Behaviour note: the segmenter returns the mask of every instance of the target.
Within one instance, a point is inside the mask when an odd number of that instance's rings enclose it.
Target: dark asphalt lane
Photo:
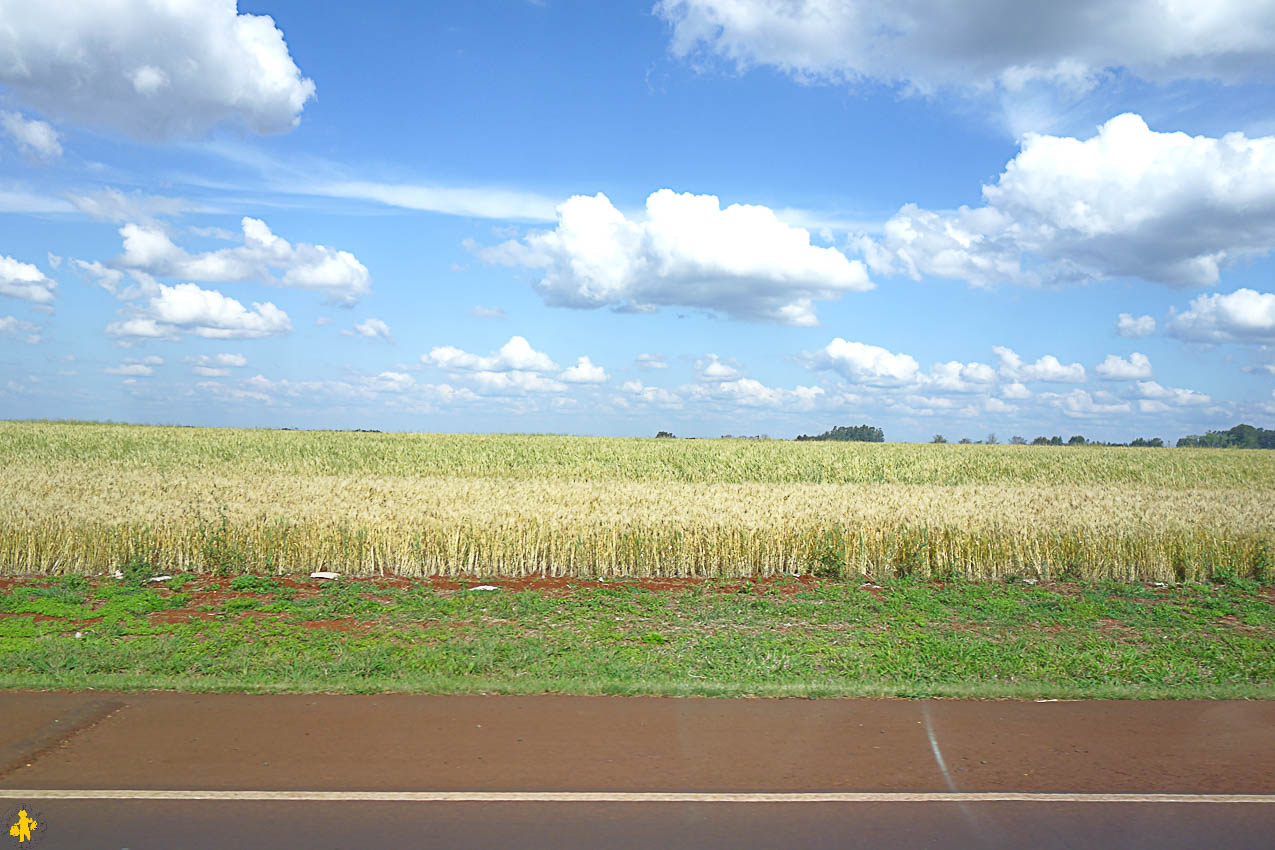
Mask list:
[[[15,789],[96,789],[344,791],[943,792],[1158,792],[1180,794],[1275,794],[1275,702],[1063,702],[852,700],[740,700],[570,697],[134,694],[2,692],[0,704],[0,813],[26,804],[42,823],[36,848],[549,847],[1275,847],[1275,803],[948,802],[638,803],[75,800],[19,800]]]
[[[928,803],[848,804],[607,804],[403,803],[46,801],[37,807],[47,833],[36,847],[148,850],[214,850],[354,848],[555,848],[830,848],[1088,848],[1268,848],[1275,844],[1275,804],[1134,804],[990,803],[967,805]]]

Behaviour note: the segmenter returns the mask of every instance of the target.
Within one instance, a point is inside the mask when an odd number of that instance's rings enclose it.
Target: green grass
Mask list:
[[[0,592],[0,687],[213,690],[217,691],[598,693],[733,696],[950,696],[1048,698],[1275,698],[1275,592],[1250,581],[1159,588],[1121,584],[927,583],[899,580],[874,593],[846,582],[707,582],[654,591],[622,583],[580,582],[567,590],[451,590],[426,582],[397,586],[370,580],[298,588],[283,580],[237,577],[231,582],[186,577],[181,592],[73,577],[22,580]],[[190,622],[166,623],[150,615],[172,608],[197,614]],[[313,621],[340,621],[346,630],[313,627]]]

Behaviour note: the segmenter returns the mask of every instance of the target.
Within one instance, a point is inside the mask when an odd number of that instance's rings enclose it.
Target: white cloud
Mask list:
[[[1116,325],[1116,332],[1119,336],[1129,338],[1138,338],[1148,336],[1155,332],[1157,324],[1155,318],[1149,315],[1135,317],[1128,313],[1120,313]]]
[[[575,365],[565,370],[558,376],[563,382],[581,384],[597,384],[604,383],[609,380],[609,376],[603,367],[593,364],[588,356],[580,356]]]
[[[422,355],[421,361],[444,369],[479,372],[504,372],[508,371],[553,372],[559,368],[547,354],[534,350],[523,336],[513,336],[496,352],[488,356],[472,354],[452,346],[435,346],[428,354]]]
[[[809,410],[813,408],[819,396],[824,395],[824,390],[817,386],[798,386],[791,390],[769,387],[756,380],[748,378],[739,378],[734,380],[689,386],[684,389],[689,397],[698,400],[723,402],[740,407]]]
[[[58,159],[63,153],[59,139],[59,135],[49,123],[39,120],[26,118],[18,112],[8,111],[0,111],[0,128],[13,142],[21,152],[38,159],[48,161]]]
[[[17,319],[11,316],[2,316],[0,320],[0,334],[4,334],[21,337],[29,344],[36,344],[40,342],[41,327],[37,324]]]
[[[663,188],[647,198],[644,219],[630,220],[603,195],[572,197],[557,207],[558,225],[553,231],[534,231],[522,239],[478,250],[487,262],[545,270],[535,288],[550,305],[583,308],[611,307],[647,312],[663,305],[710,309],[735,318],[772,321],[807,326],[818,324],[812,301],[873,288],[862,263],[848,259],[836,249],[811,245],[809,232],[782,223],[768,207],[735,204],[722,209],[716,196],[681,194]]]
[[[1130,380],[1151,378],[1152,368],[1148,356],[1134,351],[1127,360],[1113,354],[1107,355],[1103,362],[1095,367],[1095,371],[1100,377],[1110,380]]]
[[[428,186],[405,184],[390,184],[360,181],[345,181],[294,187],[303,194],[374,201],[399,208],[486,219],[524,221],[554,221],[556,201],[533,193],[497,188]]]
[[[270,395],[264,392],[227,386],[219,382],[213,381],[199,382],[196,387],[206,394],[233,401],[256,401],[268,404],[273,404],[274,400]]]
[[[470,311],[470,315],[479,318],[489,318],[502,319],[506,318],[504,311],[499,308],[486,307],[481,305],[475,305]]]
[[[986,397],[983,401],[984,408],[988,413],[1005,414],[1015,414],[1018,410],[1017,406],[1010,404],[995,397]]]
[[[635,359],[636,364],[641,368],[648,369],[667,369],[668,365],[663,354],[639,353]]]
[[[1136,386],[1139,395],[1146,399],[1151,399],[1179,406],[1211,404],[1212,400],[1208,395],[1184,388],[1173,388],[1165,387],[1154,381],[1139,381]]]
[[[173,339],[185,332],[212,339],[255,338],[285,334],[292,330],[291,322],[286,313],[271,303],[254,303],[249,311],[238,301],[214,290],[204,290],[191,282],[172,286],[157,284],[157,293],[151,296],[144,306],[134,308],[134,316],[107,324],[106,333],[119,337]]]
[[[419,408],[432,402],[444,403],[476,400],[477,396],[468,389],[453,387],[447,384],[418,384],[409,373],[386,371],[373,376],[360,376],[346,380],[308,380],[270,379],[260,373],[239,383],[241,388],[222,388],[221,393],[235,393],[244,398],[252,398],[272,404],[287,404],[280,399],[301,399],[312,403],[319,399],[326,403],[384,403],[400,407]],[[209,386],[223,386],[210,381]]]
[[[1013,381],[1038,381],[1080,383],[1086,381],[1086,374],[1083,365],[1079,363],[1064,365],[1054,355],[1044,355],[1032,364],[1024,363],[1019,355],[1012,349],[997,345],[993,351],[1001,361],[1000,374],[1004,377]]]
[[[1218,0],[1207,7],[1171,6],[1152,0],[1082,0],[1070,3],[1028,3],[1000,0],[969,5],[932,0],[880,3],[867,0],[659,0],[653,12],[672,26],[671,52],[679,58],[712,55],[742,70],[757,65],[771,66],[802,81],[855,82],[873,80],[923,91],[952,87],[1018,89],[1036,80],[1074,88],[1092,85],[1111,68],[1121,67],[1147,80],[1212,78],[1230,81],[1267,76],[1272,68],[1269,45],[1275,41],[1275,14],[1267,4],[1245,0]]]
[[[302,77],[271,17],[237,13],[235,0],[207,0],[203,2],[166,2],[162,0],[93,0],[77,3],[73,14],[59,4],[0,0],[0,57],[0,83],[10,88],[17,98],[50,116],[78,124],[107,127],[138,137],[199,136],[219,123],[229,122],[259,133],[279,133],[294,127],[305,104],[314,95],[314,83]]]
[[[361,322],[355,324],[353,330],[342,330],[341,334],[349,336],[358,336],[371,339],[380,339],[388,341],[393,341],[389,325],[378,318],[369,318]]]
[[[673,408],[682,406],[683,400],[675,393],[663,388],[648,386],[637,380],[631,380],[624,383],[621,388],[626,393],[632,396],[637,400],[649,404]]]
[[[963,280],[975,286],[990,286],[1007,282],[1034,283],[1035,279],[1022,265],[1022,247],[1016,239],[1009,219],[1000,211],[987,207],[972,209],[962,207],[954,213],[936,213],[907,203],[883,226],[880,238],[861,236],[854,241],[874,275],[905,275],[915,280],[928,276]]]
[[[834,338],[829,344],[819,351],[803,355],[809,368],[834,370],[852,383],[889,386],[911,383],[917,379],[920,366],[912,356],[901,353],[892,353],[883,348],[858,342],[847,341],[841,338]]]
[[[1175,286],[1202,286],[1217,283],[1220,268],[1237,261],[1267,254],[1275,243],[1275,137],[1248,138],[1239,132],[1216,138],[1150,130],[1139,115],[1125,114],[1110,119],[1089,140],[1026,133],[1019,152],[993,184],[982,187],[986,206],[941,214],[906,204],[886,225],[881,238],[861,237],[854,241],[874,273],[957,278],[979,287],[1004,282],[1030,285],[1072,283],[1129,275]]]
[[[1039,397],[1061,410],[1065,415],[1078,418],[1100,417],[1132,412],[1132,405],[1127,402],[1115,402],[1105,403],[1095,400],[1095,396],[1082,389],[1076,389],[1066,394],[1044,393]]]
[[[1004,398],[1015,399],[1026,399],[1032,397],[1032,393],[1022,382],[1012,382],[1005,385],[1001,388],[1001,394]]]
[[[703,358],[695,362],[695,367],[702,379],[711,380],[731,380],[741,376],[738,368],[724,361],[715,354],[710,353]]]
[[[57,283],[43,274],[35,265],[24,263],[7,256],[0,255],[0,295],[7,295],[40,304],[48,304],[54,300]]]
[[[540,392],[565,392],[568,388],[564,382],[530,371],[476,371],[469,377],[483,392],[494,394]]]
[[[85,194],[68,193],[66,197],[77,210],[95,219],[119,223],[140,221],[149,222],[158,217],[176,216],[186,212],[198,210],[199,206],[181,198],[150,195],[139,192],[125,192],[112,187],[106,187],[98,191]],[[198,232],[193,227],[191,232]]]
[[[976,362],[966,364],[958,361],[934,363],[929,373],[925,378],[925,383],[935,389],[957,392],[984,392],[996,378],[996,371],[989,365]]]
[[[163,229],[154,225],[127,224],[120,229],[124,251],[116,264],[121,267],[155,276],[203,282],[224,282],[259,280],[278,285],[322,292],[333,302],[350,305],[371,291],[369,271],[350,252],[304,243],[293,244],[273,234],[264,221],[244,216],[242,220],[243,245],[192,255],[175,244]],[[272,270],[282,270],[282,277],[273,278]]]
[[[242,354],[228,353],[222,353],[214,355],[199,355],[195,357],[187,357],[186,362],[192,364],[192,371],[200,375],[210,377],[222,377],[231,374],[231,369],[246,366],[248,360]]]
[[[153,374],[153,367],[139,363],[126,363],[118,366],[105,368],[105,372],[109,374],[129,376],[148,376]]]
[[[56,270],[60,267],[63,259],[61,255],[56,255],[50,252],[46,252],[48,263],[50,267]]]
[[[1275,343],[1275,294],[1259,292],[1242,287],[1229,295],[1217,294],[1202,295],[1192,300],[1189,309],[1171,318],[1167,324],[1167,330],[1170,335],[1186,340],[1206,342],[1238,342]]]

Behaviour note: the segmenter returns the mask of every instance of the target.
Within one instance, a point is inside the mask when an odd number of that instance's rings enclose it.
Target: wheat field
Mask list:
[[[102,573],[134,560],[165,571],[298,573],[324,569],[351,575],[424,575],[630,577],[679,576],[732,577],[811,573],[877,581],[893,577],[1194,581],[1220,576],[1275,577],[1275,453],[1257,451],[587,438],[540,435],[447,435],[209,429],[42,422],[0,422],[0,571],[12,573]]]

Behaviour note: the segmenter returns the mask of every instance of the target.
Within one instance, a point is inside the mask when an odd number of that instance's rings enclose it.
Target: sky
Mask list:
[[[1259,0],[1075,0],[990,0],[955,5],[945,0],[669,0],[638,2],[335,3],[204,0],[83,0],[66,5],[0,1],[0,419],[64,418],[189,425],[654,436],[793,435],[864,423],[883,427],[887,441],[1057,435],[1121,441],[1275,422],[1275,5]]]

